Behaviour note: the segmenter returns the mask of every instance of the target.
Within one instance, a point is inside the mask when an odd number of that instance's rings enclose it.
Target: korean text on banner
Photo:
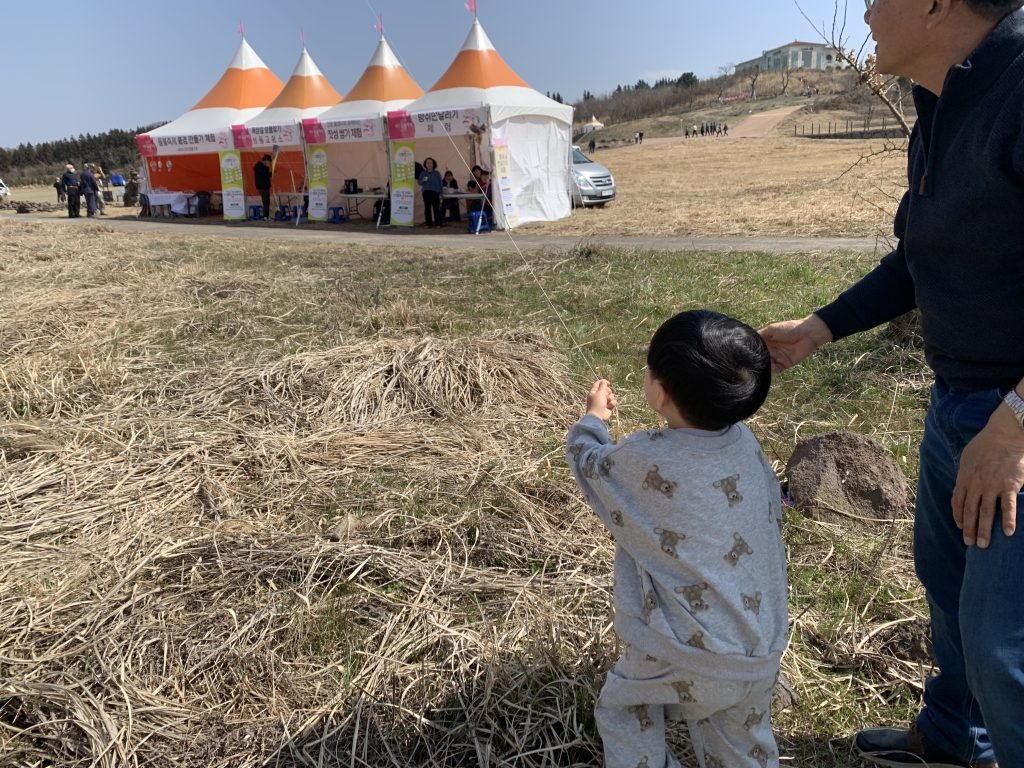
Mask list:
[[[328,169],[327,148],[326,144],[317,144],[308,146],[308,166],[307,170],[309,203],[308,204],[308,218],[312,221],[326,221],[328,208]]]
[[[244,183],[241,162],[241,152],[237,150],[229,150],[219,152],[219,157],[221,176],[223,215],[225,220],[242,220],[246,218]]]
[[[507,228],[512,229],[519,225],[519,218],[515,203],[511,181],[511,159],[507,138],[496,138],[493,143],[493,161],[494,175],[499,191],[503,214]]]
[[[414,226],[414,209],[416,193],[415,164],[415,141],[392,141],[391,146],[392,167],[391,172],[391,224],[399,226]]]

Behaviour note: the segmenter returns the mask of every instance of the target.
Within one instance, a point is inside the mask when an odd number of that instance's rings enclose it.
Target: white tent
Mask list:
[[[604,128],[604,124],[597,120],[596,116],[592,116],[591,120],[583,125],[583,133],[585,134]]]
[[[264,153],[271,153],[275,146],[279,149],[274,167],[273,190],[277,195],[292,194],[288,199],[295,205],[299,202],[295,195],[304,191],[306,166],[302,143],[302,121],[317,116],[337,104],[343,98],[323,75],[305,48],[303,48],[292,75],[276,98],[264,110],[241,125],[232,126],[235,148],[243,150],[243,167],[248,171]],[[254,186],[248,190],[250,195],[255,194]]]
[[[329,205],[338,206],[345,179],[356,179],[358,186],[366,190],[384,189],[389,179],[389,162],[383,120],[388,112],[401,109],[423,94],[422,89],[401,65],[383,35],[363,74],[343,100],[332,108],[322,113],[314,120],[305,120],[307,143],[327,144],[328,175],[330,186]]]
[[[220,189],[221,181],[218,152],[234,148],[231,127],[254,117],[264,110],[281,91],[283,84],[266,66],[247,41],[243,38],[230,64],[219,80],[207,94],[187,112],[175,120],[136,138],[140,154],[145,158],[147,174],[152,188],[171,192],[190,191],[210,191]]]
[[[429,92],[406,107],[415,137],[417,161],[433,156],[441,172],[452,170],[464,185],[474,164],[491,169],[494,145],[507,143],[510,166],[507,179],[492,176],[492,186],[504,185],[503,193],[491,192],[499,227],[508,227],[527,222],[563,219],[571,214],[569,192],[569,155],[571,147],[572,108],[554,101],[529,87],[502,59],[478,21],[474,21],[465,43],[451,65]]]

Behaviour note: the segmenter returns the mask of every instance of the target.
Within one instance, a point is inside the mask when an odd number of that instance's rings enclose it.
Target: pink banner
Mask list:
[[[158,150],[156,144],[148,134],[144,134],[136,136],[136,142],[140,155],[144,157],[156,156],[158,154]]]
[[[252,138],[247,128],[243,125],[232,125],[231,128],[233,138],[234,148],[239,149],[252,148],[253,144]]]
[[[307,144],[322,144],[327,142],[325,129],[321,123],[317,118],[306,118],[302,120],[302,130]]]
[[[406,111],[392,111],[387,114],[388,134],[390,139],[395,140],[416,138],[416,130],[410,113]]]

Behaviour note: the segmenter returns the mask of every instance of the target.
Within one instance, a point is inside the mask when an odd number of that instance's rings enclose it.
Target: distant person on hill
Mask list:
[[[592,138],[588,143],[588,149],[589,153],[593,154],[596,150],[596,141]]]
[[[95,176],[93,174],[91,164],[86,164],[84,169],[80,176],[80,188],[86,203],[87,217],[95,217],[97,213],[97,196],[99,189]]]
[[[723,123],[723,132],[724,136],[728,137],[728,127],[727,123]]]
[[[640,131],[639,133],[638,131],[638,143],[642,145],[644,137],[644,132]]]
[[[586,414],[567,432],[565,457],[584,496],[614,539],[614,629],[625,648],[600,691],[594,713],[608,768],[680,767],[666,741],[666,721],[685,721],[699,766],[726,768],[779,768],[779,756],[771,725],[772,693],[788,633],[786,555],[782,535],[781,493],[776,475],[744,420],[754,415],[766,399],[771,383],[771,356],[755,330],[732,318],[705,309],[680,313],[662,324],[649,343],[643,389],[647,404],[666,424],[613,441],[605,423],[618,404],[608,381],[597,380],[586,398]]]
[[[80,180],[73,164],[68,163],[64,173],[61,178],[61,183],[66,199],[68,210],[68,214],[70,218],[76,218],[80,216]]]
[[[441,226],[441,196],[443,189],[443,179],[437,168],[436,159],[429,157],[423,161],[423,170],[417,179],[422,191],[425,221],[423,225],[424,228],[435,228]]]
[[[62,182],[61,177],[57,176],[53,185],[56,190],[57,196],[57,200],[58,204],[65,203],[66,201],[66,196]]]
[[[255,186],[261,198],[262,204],[263,221],[269,221],[270,215],[270,195],[273,174],[271,169],[272,157],[270,154],[264,154],[260,160],[253,166]]]

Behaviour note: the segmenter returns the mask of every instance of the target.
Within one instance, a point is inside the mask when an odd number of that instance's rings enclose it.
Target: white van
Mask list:
[[[616,198],[616,189],[613,176],[608,169],[584,155],[579,146],[573,145],[571,152],[571,192],[574,206],[587,206],[594,205],[602,207]]]
[[[0,199],[2,199],[10,196],[10,191],[6,184],[0,178]]]

